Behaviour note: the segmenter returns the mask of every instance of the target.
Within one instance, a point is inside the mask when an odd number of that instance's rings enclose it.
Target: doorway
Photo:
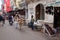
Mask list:
[[[54,7],[54,28],[56,28],[60,27],[60,7]]]
[[[44,15],[45,17],[44,12],[44,6],[42,4],[38,4],[35,9],[36,11],[35,10],[36,14],[35,12],[36,20],[44,20]]]

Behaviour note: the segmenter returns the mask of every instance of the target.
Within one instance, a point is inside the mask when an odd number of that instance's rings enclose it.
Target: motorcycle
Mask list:
[[[9,24],[12,26],[13,25],[13,21],[11,20],[10,19]]]

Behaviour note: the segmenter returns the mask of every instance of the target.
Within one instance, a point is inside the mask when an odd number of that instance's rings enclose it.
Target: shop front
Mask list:
[[[36,2],[28,4],[28,13],[27,18],[28,16],[27,20],[30,21],[31,19],[32,14],[33,16],[33,18],[38,21],[39,20],[45,20],[45,12],[44,14],[45,10],[45,3],[46,5],[45,1],[44,3],[41,1],[37,2]]]

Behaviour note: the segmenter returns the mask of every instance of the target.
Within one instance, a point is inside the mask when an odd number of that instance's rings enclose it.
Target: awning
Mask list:
[[[60,1],[56,2],[46,4],[46,6],[60,6]]]

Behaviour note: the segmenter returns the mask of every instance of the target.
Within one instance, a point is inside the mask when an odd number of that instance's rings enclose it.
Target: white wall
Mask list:
[[[43,4],[44,6],[45,2],[44,3],[40,1],[41,2],[30,3],[28,6],[28,19],[31,19],[31,15],[33,15],[35,19],[35,10],[36,5],[41,4]]]
[[[45,21],[48,21],[49,23],[53,23],[54,19],[54,15],[48,14],[45,13]]]
[[[2,8],[2,0],[0,0],[0,11]]]
[[[28,19],[30,20],[31,19],[31,15],[35,16],[34,11],[35,11],[34,8],[34,4],[32,3],[33,4],[29,4],[28,7]],[[34,16],[34,18],[35,18],[35,17]]]
[[[46,2],[39,1],[41,2],[30,3],[28,6],[28,20],[31,20],[31,15],[33,15],[34,17],[35,20],[35,8],[38,4],[43,4],[44,6],[45,7]],[[45,13],[45,20],[51,22],[53,22],[53,15],[50,15]],[[45,9],[46,8],[44,8],[44,9]]]

